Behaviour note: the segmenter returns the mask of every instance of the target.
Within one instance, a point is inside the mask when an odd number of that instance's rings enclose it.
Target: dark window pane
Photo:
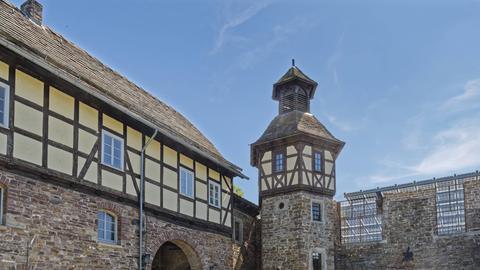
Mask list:
[[[321,205],[318,203],[312,203],[312,219],[315,221],[321,221]]]
[[[240,241],[240,224],[237,220],[234,225],[235,225],[234,232],[235,237],[235,241]]]
[[[321,270],[322,268],[322,257],[320,253],[313,253],[312,256],[312,260],[313,270]]]

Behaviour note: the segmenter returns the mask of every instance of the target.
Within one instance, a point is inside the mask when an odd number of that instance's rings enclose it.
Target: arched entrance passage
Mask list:
[[[184,242],[180,240],[175,240],[173,241],[168,241],[162,244],[155,255],[152,264],[152,270],[200,270],[202,269],[200,260],[196,252],[191,246]]]

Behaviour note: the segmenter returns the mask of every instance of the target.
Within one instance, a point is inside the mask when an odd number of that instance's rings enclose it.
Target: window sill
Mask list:
[[[221,210],[221,206],[219,205],[220,206],[214,205],[209,203],[209,207],[210,206],[213,208],[217,208],[215,209]]]
[[[109,164],[107,164],[102,161],[101,163],[103,167],[104,166],[107,167],[113,170],[117,171],[121,173],[122,173],[126,172],[124,170],[124,168],[118,168],[113,166]]]
[[[98,247],[111,248],[120,249],[124,249],[122,248],[124,247],[119,244],[109,243],[105,242],[97,241]]]
[[[190,200],[194,200],[194,196],[193,195],[191,196],[185,195],[187,194],[179,193],[181,199],[182,198]]]

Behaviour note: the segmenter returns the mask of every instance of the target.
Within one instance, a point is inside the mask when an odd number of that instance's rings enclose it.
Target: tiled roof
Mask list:
[[[220,153],[212,143],[189,121],[184,116],[168,105],[156,98],[146,91],[130,81],[63,37],[47,27],[37,25],[22,15],[21,11],[10,3],[0,0],[0,38],[5,39],[19,47],[26,49],[33,54],[46,60],[48,64],[60,69],[94,89],[100,94],[131,111],[150,122],[166,130],[175,138],[179,138],[193,148],[212,157],[216,161],[227,163],[234,168],[238,168],[224,159]]]
[[[299,79],[304,81],[313,85],[317,85],[317,83],[302,72],[298,67],[294,66],[293,66],[274,84],[277,85],[282,84],[293,80],[295,79]]]
[[[296,111],[293,111],[281,114],[275,117],[271,122],[263,134],[254,144],[258,144],[299,134],[305,134],[320,137],[336,143],[342,144],[344,143],[337,139],[326,129],[326,127],[317,120],[314,115],[306,112]]]

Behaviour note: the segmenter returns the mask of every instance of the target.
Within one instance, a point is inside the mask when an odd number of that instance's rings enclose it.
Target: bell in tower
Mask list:
[[[334,243],[336,236],[335,228],[336,204],[333,199],[336,187],[335,161],[344,145],[342,141],[336,139],[316,117],[310,113],[310,102],[313,98],[318,84],[304,74],[293,62],[291,67],[273,86],[272,98],[279,104],[278,115],[274,118],[260,138],[251,145],[251,165],[259,169],[259,191],[262,226],[262,269],[333,269],[335,252]]]

